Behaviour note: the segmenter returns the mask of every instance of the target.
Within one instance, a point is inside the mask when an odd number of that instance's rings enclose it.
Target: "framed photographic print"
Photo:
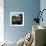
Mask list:
[[[24,26],[24,12],[10,12],[10,26]]]

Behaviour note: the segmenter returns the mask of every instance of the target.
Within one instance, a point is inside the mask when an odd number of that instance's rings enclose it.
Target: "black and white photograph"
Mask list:
[[[24,12],[10,12],[10,25],[13,26],[24,26]]]

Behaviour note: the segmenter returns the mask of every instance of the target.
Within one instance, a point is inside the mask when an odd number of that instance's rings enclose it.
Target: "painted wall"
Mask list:
[[[3,1],[5,0],[0,0],[0,42],[4,41],[4,9],[3,6],[4,8],[4,4]]]
[[[35,16],[36,17],[38,15],[34,14],[39,11],[40,7],[40,0],[4,0],[4,32],[5,40],[10,41],[17,41],[21,38],[25,36],[28,32],[32,30],[32,24],[34,24],[33,20]],[[24,12],[24,26],[22,27],[20,27],[16,26],[18,27],[14,26],[16,27],[11,27],[10,24],[10,14],[11,10],[13,12]]]
[[[42,21],[40,21],[40,25],[42,25],[43,26],[46,27],[46,11],[45,10],[42,16],[43,17],[43,22]],[[46,9],[46,0],[40,0],[40,10]],[[45,40],[45,44],[46,44],[46,40]],[[46,35],[45,35],[46,36]],[[46,38],[46,37],[45,37]]]
[[[40,0],[40,10],[43,11],[41,10],[46,9],[46,0]],[[46,11],[44,11],[42,16],[43,18],[43,23],[41,20],[40,25],[45,26],[46,26],[46,19],[45,21],[46,17]]]

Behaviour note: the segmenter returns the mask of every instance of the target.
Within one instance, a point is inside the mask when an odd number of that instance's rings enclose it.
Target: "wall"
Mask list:
[[[40,10],[46,9],[46,0],[40,0]],[[42,21],[44,22],[40,21],[40,25],[44,26],[45,28],[46,26],[46,11],[45,11],[42,16],[44,20]],[[45,39],[45,43],[46,45],[46,41]],[[46,36],[46,34],[44,35]],[[46,38],[46,37],[45,37],[45,38]]]
[[[4,5],[3,1],[5,0],[0,0],[0,42],[3,42],[4,40]]]
[[[40,0],[4,0],[4,32],[5,40],[10,41],[17,41],[21,38],[25,36],[28,32],[32,30],[32,24],[34,24],[33,20],[34,18],[34,17],[38,16],[34,13],[37,12],[40,10]],[[10,14],[11,10],[13,13],[13,11],[18,12],[19,11],[20,12],[24,12],[24,26],[20,27],[16,26],[14,27],[10,26]]]
[[[42,18],[43,16],[43,21],[44,22],[40,21],[40,25],[45,26],[46,28],[46,19],[45,21],[46,17],[46,10],[43,12]],[[40,7],[41,11],[44,9],[46,9],[46,4],[46,0],[40,0]]]

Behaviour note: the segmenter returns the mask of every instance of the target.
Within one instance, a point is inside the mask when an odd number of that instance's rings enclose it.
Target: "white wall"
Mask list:
[[[4,1],[2,0],[0,0],[0,42],[3,42],[4,40],[4,7],[3,9],[4,5]]]

